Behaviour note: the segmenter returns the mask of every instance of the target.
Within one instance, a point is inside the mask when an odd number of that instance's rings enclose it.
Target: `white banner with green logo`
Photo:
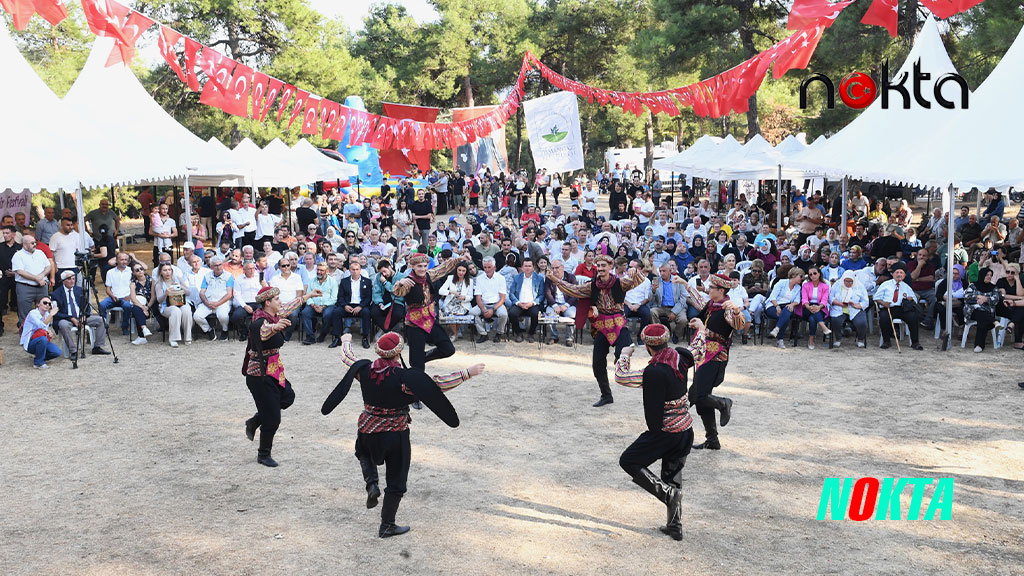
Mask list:
[[[528,101],[523,103],[530,146],[536,168],[545,168],[550,172],[567,172],[584,168],[584,160],[577,97],[572,92],[560,92]]]

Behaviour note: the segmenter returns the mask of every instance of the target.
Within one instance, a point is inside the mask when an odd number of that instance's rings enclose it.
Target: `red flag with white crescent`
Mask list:
[[[430,149],[414,149],[399,142],[391,149],[387,150],[381,149],[379,155],[381,169],[392,174],[409,174],[414,164],[423,172],[430,170]],[[384,102],[382,106],[384,115],[399,120],[406,119],[433,124],[439,114],[440,108],[407,105]],[[421,142],[426,138],[420,137]],[[422,142],[419,146],[425,146]]]
[[[281,93],[284,86],[284,82],[270,76],[266,90],[266,94],[257,118],[255,108],[253,114],[260,122],[264,121],[271,108]]]
[[[830,26],[846,7],[856,0],[843,0],[834,3],[830,0],[795,0],[790,11],[787,28],[791,30],[803,30],[819,24],[826,27]]]
[[[6,11],[11,14],[15,28],[18,30],[25,30],[36,11],[36,9],[32,0],[0,0],[0,5]]]
[[[61,0],[34,0],[35,11],[48,22],[53,26],[57,26],[61,22],[68,16],[67,10]]]
[[[183,70],[179,62],[178,57],[174,49],[175,46],[182,36],[181,34],[168,27],[161,25],[158,41],[158,46],[162,56],[167,64],[177,76],[182,83],[186,82],[186,78]]]
[[[252,81],[253,71],[251,68],[243,64],[239,63],[235,68],[233,75],[224,93],[224,97],[220,108],[226,112],[233,115],[245,118],[249,117],[248,106],[249,108],[250,86]]]
[[[203,45],[185,36],[185,49],[183,54],[184,70],[188,87],[193,91],[200,91],[200,84],[196,71],[199,55],[199,51]]]
[[[288,84],[284,84],[280,93],[281,95],[276,120],[279,123],[290,102],[295,95],[297,89],[294,85]]]
[[[303,111],[303,115],[302,134],[307,135],[320,134],[319,125],[319,107],[321,99],[316,96],[307,94],[305,100]]]
[[[878,25],[886,28],[891,37],[897,37],[898,15],[898,0],[873,0],[872,4],[865,13],[861,21],[863,24],[874,25]]]
[[[251,99],[252,109],[251,116],[258,121],[262,112],[270,78],[269,76],[257,71],[253,71],[252,75],[251,92]]]
[[[340,112],[340,105],[336,102],[327,99],[323,99],[321,103],[320,114],[320,130],[321,138],[325,140],[329,140],[333,139],[334,132]]]
[[[780,78],[792,69],[803,69],[807,67],[810,59],[813,55],[825,28],[819,25],[814,28],[805,30],[788,38],[775,61],[772,73],[775,79]]]
[[[156,22],[152,19],[136,11],[132,10],[121,28],[122,34],[126,41],[124,44],[119,40],[115,40],[115,46],[113,47],[106,63],[107,67],[120,63],[130,66],[135,54],[135,45],[139,37],[150,27]]]
[[[205,46],[199,58],[199,65],[209,78],[203,88],[200,99],[201,103],[216,107],[221,107],[237,62]]]
[[[83,11],[91,31],[97,36],[112,37],[121,42],[127,44],[128,42],[121,29],[121,25],[129,15],[130,9],[112,0],[82,0]]]
[[[310,98],[310,93],[300,89],[296,89],[293,102],[292,109],[287,126],[289,129],[296,118],[305,112],[306,101]]]

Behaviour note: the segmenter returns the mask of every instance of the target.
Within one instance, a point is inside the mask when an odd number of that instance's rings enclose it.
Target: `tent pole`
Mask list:
[[[85,217],[83,208],[84,204],[83,193],[83,189],[80,182],[76,189],[75,194],[77,206],[77,219],[79,226],[79,240],[80,244],[79,248],[81,252],[87,252]]]
[[[948,338],[952,339],[953,313],[952,282],[954,255],[954,243],[953,216],[955,204],[954,188],[950,183],[948,196],[949,198],[946,217],[947,251],[946,274],[947,289],[946,294],[946,307],[945,326],[944,328]]]
[[[291,188],[286,186],[286,197],[287,195],[286,204],[284,210],[287,216],[288,227],[291,232],[292,229],[292,217],[291,205],[292,201],[291,194]]]
[[[189,179],[189,173],[187,169],[184,179],[185,216],[184,220],[185,224],[187,241],[193,241],[191,222],[191,201]]]
[[[778,230],[777,231],[779,236],[781,236],[783,232],[782,213],[782,167],[779,163],[778,168],[777,204],[777,220],[776,222]]]
[[[848,180],[847,176],[844,176],[842,182],[842,190],[841,194],[842,208],[842,220],[840,230],[841,230],[840,234],[846,233],[847,229],[848,216],[847,205],[848,191],[847,187]]]
[[[63,188],[58,191],[59,205],[62,212],[65,206],[65,202]]]

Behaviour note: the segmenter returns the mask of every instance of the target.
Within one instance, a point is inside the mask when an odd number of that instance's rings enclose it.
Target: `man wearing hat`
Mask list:
[[[660,530],[676,540],[682,540],[681,519],[681,473],[693,443],[692,419],[688,411],[687,388],[687,372],[694,364],[694,358],[687,348],[669,348],[670,332],[666,325],[650,324],[639,334],[652,358],[643,370],[630,370],[630,363],[634,347],[626,347],[616,365],[615,378],[617,384],[633,388],[642,387],[645,420],[648,428],[620,456],[620,466],[636,483],[667,505],[667,525]],[[661,458],[662,462],[660,478],[650,471],[649,466]]]
[[[909,329],[911,337],[911,348],[915,350],[924,350],[919,341],[919,328],[920,314],[917,304],[918,299],[910,284],[906,282],[907,268],[903,262],[897,262],[890,267],[891,279],[880,284],[874,294],[874,301],[879,307],[879,322],[883,340],[882,349],[888,349],[891,345],[891,339],[894,335],[894,328],[893,319],[900,319]],[[904,305],[905,301],[911,304]]]
[[[740,308],[727,297],[728,291],[736,287],[739,282],[721,274],[710,274],[706,283],[708,291],[707,296],[687,284],[687,290],[700,313],[690,320],[690,326],[695,332],[690,344],[695,360],[694,384],[689,391],[689,401],[696,409],[705,427],[706,441],[693,449],[720,449],[714,411],[720,411],[720,425],[724,427],[730,421],[732,399],[711,395],[712,390],[723,382],[734,330],[743,333],[748,326]]]
[[[646,278],[639,268],[630,268],[627,274],[620,278],[611,274],[613,263],[612,258],[604,254],[595,258],[596,274],[594,279],[578,285],[569,285],[564,279],[554,280],[554,284],[565,294],[580,299],[577,308],[577,329],[580,329],[588,317],[591,322],[591,330],[594,341],[593,362],[593,370],[601,392],[601,398],[593,406],[600,407],[613,402],[607,370],[607,356],[609,349],[614,347],[616,362],[624,348],[633,343],[623,315],[625,296],[626,292],[642,283]]]
[[[410,350],[409,363],[412,368],[424,369],[427,362],[448,357],[454,354],[455,349],[448,334],[437,321],[435,304],[439,298],[434,283],[452,272],[459,261],[468,261],[464,254],[457,258],[452,258],[430,270],[430,258],[425,254],[418,252],[408,255],[407,260],[409,274],[393,284],[393,295],[404,298],[407,307],[406,320]],[[436,347],[428,353],[425,346],[428,342]]]
[[[386,482],[378,536],[384,538],[407,533],[410,527],[396,525],[395,520],[398,507],[405,492],[410,464],[411,447],[409,426],[410,420],[409,405],[421,401],[451,427],[458,427],[459,421],[454,408],[443,394],[484,371],[484,364],[479,364],[445,375],[429,377],[421,369],[403,369],[399,360],[404,342],[397,332],[387,332],[378,339],[373,348],[379,357],[374,361],[357,360],[352,351],[350,334],[343,336],[342,360],[349,370],[322,406],[321,413],[327,416],[345,398],[354,379],[358,378],[365,407],[359,417],[355,454],[360,463],[367,493],[367,509],[376,507],[380,496],[378,466],[385,465]]]
[[[76,275],[74,271],[67,270],[60,274],[61,284],[53,291],[51,298],[55,305],[55,312],[54,319],[57,328],[64,341],[73,363],[78,361],[77,341],[73,329],[82,330],[83,317],[85,325],[93,329],[94,339],[92,353],[96,355],[106,355],[110,353],[102,348],[107,338],[107,333],[102,316],[93,313],[87,296],[82,287],[76,285]]]

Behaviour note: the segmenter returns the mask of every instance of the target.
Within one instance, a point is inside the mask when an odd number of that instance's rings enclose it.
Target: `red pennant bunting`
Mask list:
[[[296,89],[294,97],[294,103],[292,106],[292,110],[287,126],[289,129],[296,118],[305,111],[306,101],[310,98],[310,93],[300,89]]]
[[[267,95],[267,91],[270,80],[269,76],[260,72],[253,71],[252,77],[251,94],[251,100],[252,110],[251,114],[253,118],[259,120],[264,107],[264,102]]]
[[[34,0],[35,11],[49,23],[53,26],[57,26],[61,22],[68,16],[67,10],[61,0]]]
[[[861,20],[862,24],[874,25],[878,25],[886,28],[892,38],[897,36],[898,16],[898,0],[874,0]]]
[[[266,117],[277,98],[282,92],[284,86],[283,82],[272,77],[270,77],[266,90],[266,95],[263,102],[257,119],[262,122]],[[254,109],[254,118],[256,113]]]
[[[788,38],[787,46],[781,51],[773,66],[773,78],[778,79],[792,69],[802,69],[806,68],[815,51],[824,30],[820,25],[812,29],[805,30]]]
[[[307,135],[316,135],[320,134],[319,114],[320,98],[312,95],[306,94],[303,112],[303,117],[302,134]]]
[[[125,44],[115,39],[115,46],[113,47],[106,63],[107,67],[120,63],[130,66],[135,54],[135,45],[139,37],[150,27],[156,22],[141,13],[132,10],[121,28],[123,36],[126,40]]]
[[[161,25],[158,41],[158,47],[165,61],[172,70],[177,76],[181,82],[186,82],[185,74],[180,64],[176,53],[174,47],[181,38],[181,34],[168,27]]]
[[[15,28],[18,30],[25,30],[27,27],[31,18],[35,14],[36,9],[32,0],[0,0],[0,5],[6,11],[11,14]]]
[[[379,117],[368,113],[362,110],[358,110],[352,109],[349,118],[349,146],[358,146],[366,142],[367,138],[372,135]]]
[[[856,0],[843,0],[834,3],[830,0],[795,0],[791,9],[787,26],[791,30],[803,30],[817,25],[830,26],[846,7]]]
[[[331,134],[330,139],[335,140],[340,142],[344,140],[345,132],[349,125],[349,121],[351,109],[343,105],[339,105],[339,111],[337,119],[333,127],[333,131]]]
[[[196,71],[199,55],[199,50],[203,48],[203,45],[187,37],[185,39],[185,49],[183,54],[184,70],[188,87],[193,91],[200,91],[200,84]]]
[[[279,104],[276,121],[280,122],[286,109],[296,92],[296,87],[290,84],[284,84],[280,91],[281,97]]]
[[[327,99],[324,99],[321,104],[320,113],[320,134],[322,139],[327,140],[333,139],[334,130],[340,113],[340,104]]]
[[[253,74],[253,70],[244,64],[239,63],[236,67],[233,75],[225,91],[225,95],[222,101],[221,109],[230,114],[245,118],[249,117],[249,106],[250,90]]]
[[[204,47],[198,62],[199,66],[206,74],[208,79],[203,88],[200,98],[201,103],[220,108],[224,102],[224,95],[227,91],[235,67],[238,63],[208,47]]]
[[[97,36],[112,37],[122,43],[127,44],[128,42],[121,29],[121,25],[128,16],[130,9],[112,0],[81,0],[84,13],[91,31]]]

